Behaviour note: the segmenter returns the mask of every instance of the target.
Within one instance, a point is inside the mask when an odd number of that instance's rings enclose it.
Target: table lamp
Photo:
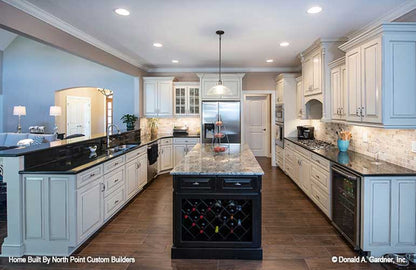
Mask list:
[[[25,116],[26,114],[26,107],[24,106],[14,106],[13,111],[13,115],[14,115],[18,116],[18,120],[17,133],[21,133],[21,116]]]
[[[50,116],[54,116],[55,118],[54,133],[58,133],[58,128],[56,124],[56,116],[61,116],[62,112],[61,107],[59,106],[50,106]]]

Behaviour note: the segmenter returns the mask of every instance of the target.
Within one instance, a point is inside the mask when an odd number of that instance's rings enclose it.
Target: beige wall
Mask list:
[[[133,65],[98,48],[71,35],[24,12],[12,6],[0,1],[0,27],[15,33],[22,35],[67,51],[71,53],[114,69],[133,76],[138,76],[145,72],[144,71]]]
[[[91,88],[74,88],[56,91],[55,94],[55,106],[60,106],[62,109],[62,115],[57,117],[56,118],[56,123],[58,127],[59,131],[67,133],[66,130],[66,102],[67,96],[85,97],[89,97],[91,100],[91,135],[98,134],[105,132],[105,97],[95,88]]]

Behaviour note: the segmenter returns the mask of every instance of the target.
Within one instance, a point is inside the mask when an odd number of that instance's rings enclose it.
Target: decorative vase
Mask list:
[[[150,129],[151,139],[157,138],[158,133],[158,129],[157,127],[153,127]]]
[[[126,125],[127,127],[127,131],[135,130],[134,129],[134,123],[130,122],[129,121]]]
[[[344,140],[338,139],[337,143],[339,150],[339,151],[344,152],[346,152],[348,150],[349,144],[350,141],[348,140]]]

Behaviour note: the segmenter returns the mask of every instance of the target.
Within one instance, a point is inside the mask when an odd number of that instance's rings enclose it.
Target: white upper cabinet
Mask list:
[[[143,102],[144,109],[144,113],[146,117],[165,117],[173,115],[173,81],[174,77],[143,77],[144,83],[144,104]]]
[[[301,119],[305,118],[305,116],[304,99],[303,89],[302,82],[302,76],[301,76],[297,78],[296,79],[296,99],[297,97],[296,107],[297,117]]]
[[[370,31],[353,38],[339,47],[346,52],[347,101],[347,120],[369,126],[378,126],[388,128],[416,128],[416,23],[386,23]]]
[[[330,63],[331,72],[330,70],[331,78],[331,107],[332,119],[337,120],[345,120],[345,102],[346,82],[345,75],[346,77],[345,57],[343,57]]]
[[[196,82],[181,82],[174,84],[174,92],[175,96],[174,98],[175,102],[174,107],[174,114],[183,116],[190,115],[200,115],[200,83]]]
[[[202,100],[219,100],[217,99],[226,100],[240,100],[242,91],[242,79],[245,74],[243,73],[229,74],[229,73],[221,75],[222,79],[223,85],[227,87],[231,90],[231,95],[208,95],[208,91],[218,83],[219,78],[218,73],[197,73],[198,77],[200,78],[200,82],[201,96]]]
[[[283,103],[284,101],[284,84],[283,80],[279,80],[277,83],[276,88],[276,103]]]
[[[330,85],[330,79],[331,75],[329,65],[330,62],[345,55],[338,47],[345,39],[318,39],[308,48],[300,54],[301,62],[302,60],[302,82],[304,99],[303,102],[308,103],[312,100],[316,100],[322,103],[322,116],[323,120],[328,120],[332,118]],[[316,112],[316,107],[305,106],[305,110],[315,110],[303,112],[303,115],[308,116],[318,115]]]

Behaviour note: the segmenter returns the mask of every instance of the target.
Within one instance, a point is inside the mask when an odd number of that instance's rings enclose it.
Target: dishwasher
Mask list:
[[[156,177],[158,173],[158,159],[159,155],[158,150],[158,143],[156,140],[156,142],[149,144],[147,150],[148,157],[147,176],[147,183],[148,183]]]

